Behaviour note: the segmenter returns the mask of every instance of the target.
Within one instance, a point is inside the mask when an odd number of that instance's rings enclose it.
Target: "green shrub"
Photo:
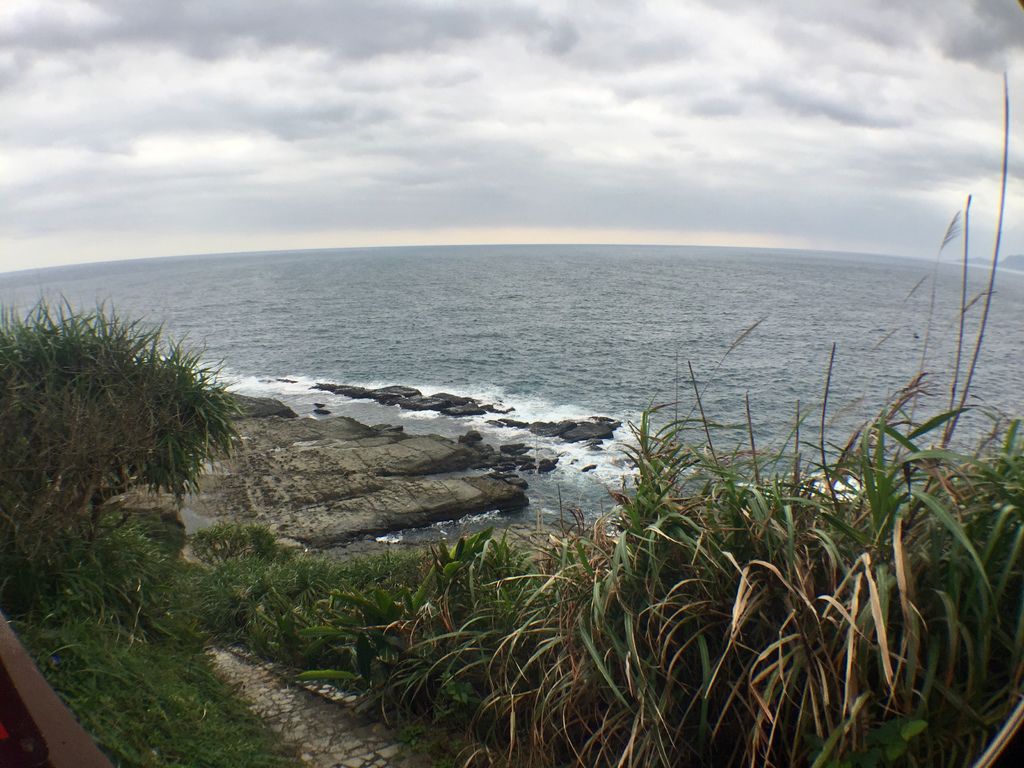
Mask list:
[[[0,554],[44,561],[54,556],[67,538],[93,539],[98,535],[105,502],[135,485],[178,494],[194,489],[206,461],[231,447],[235,434],[230,417],[237,411],[233,398],[215,379],[216,371],[202,365],[198,355],[163,339],[161,331],[123,320],[102,309],[80,313],[64,305],[54,310],[41,303],[24,318],[9,312],[0,317],[0,467]]]
[[[144,525],[133,521],[124,523],[106,518],[100,528],[110,528],[93,542],[76,539],[65,540],[62,550],[46,561],[24,560],[0,574],[0,603],[11,617],[30,617],[38,621],[59,622],[69,617],[86,616],[93,622],[117,627],[129,636],[144,636],[151,630],[160,626],[176,596],[171,585],[178,567],[177,555],[150,537]]]
[[[155,537],[147,522],[104,518],[100,525],[108,527],[95,541],[67,540],[58,555],[45,562],[25,561],[17,571],[5,572],[0,597],[25,646],[34,655],[42,673],[116,765],[153,767],[171,765],[234,767],[238,765],[279,766],[295,764],[279,756],[280,746],[272,743],[263,725],[249,712],[231,688],[214,677],[204,649],[205,639],[197,625],[193,567],[185,563],[172,545]]]
[[[208,565],[217,565],[231,559],[249,557],[267,560],[287,559],[290,555],[290,550],[279,544],[274,534],[268,527],[255,524],[244,525],[229,523],[219,523],[194,533],[190,541],[191,549],[196,558]]]
[[[214,526],[199,532],[192,539],[192,547],[213,567],[198,569],[193,576],[196,616],[204,630],[221,642],[242,644],[261,656],[297,667],[337,663],[339,658],[327,644],[303,635],[302,629],[323,622],[327,596],[337,590],[361,592],[377,589],[394,589],[419,581],[424,554],[417,551],[390,552],[342,561],[322,555],[293,555],[292,551],[276,543],[271,532],[266,527],[227,524]]]

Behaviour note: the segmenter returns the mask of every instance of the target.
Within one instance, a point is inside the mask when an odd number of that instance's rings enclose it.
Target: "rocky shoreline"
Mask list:
[[[355,399],[373,400],[385,406],[396,406],[402,410],[423,411],[433,411],[456,418],[492,414],[504,416],[487,422],[498,427],[525,429],[538,436],[551,437],[570,443],[584,442],[597,448],[606,439],[612,438],[616,429],[621,426],[621,422],[606,416],[595,416],[582,420],[564,420],[557,422],[540,421],[528,422],[506,417],[516,409],[493,403],[488,403],[469,397],[440,392],[428,395],[412,387],[397,385],[374,389],[351,385],[317,382],[311,389]],[[288,379],[278,379],[285,383],[296,383]],[[330,413],[319,407],[324,415]]]
[[[525,474],[553,470],[558,458],[536,457],[523,442],[492,447],[473,429],[456,439],[435,435],[411,435],[388,423],[369,426],[346,417],[300,418],[287,406],[273,399],[236,396],[243,411],[236,425],[242,440],[234,455],[212,467],[201,483],[200,492],[187,501],[187,513],[200,520],[247,522],[266,524],[279,536],[309,548],[334,549],[399,531],[493,511],[510,512],[527,506]]]

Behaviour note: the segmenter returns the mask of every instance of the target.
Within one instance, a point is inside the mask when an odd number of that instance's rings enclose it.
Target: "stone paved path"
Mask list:
[[[396,735],[382,724],[361,716],[353,710],[355,697],[345,695],[328,686],[305,688],[283,679],[269,666],[252,662],[226,650],[212,649],[210,654],[218,674],[238,688],[240,694],[283,740],[296,748],[304,764],[313,768],[428,768],[431,763],[423,757],[409,754],[408,749],[397,740]]]

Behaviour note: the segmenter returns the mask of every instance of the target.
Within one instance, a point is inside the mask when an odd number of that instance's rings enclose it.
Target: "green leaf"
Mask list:
[[[966,408],[960,408],[942,413],[925,422],[913,430],[908,437],[914,439],[931,431],[964,412]]]
[[[895,741],[885,745],[885,758],[889,761],[893,761],[903,756],[907,750],[907,741]]]
[[[332,680],[350,682],[358,679],[358,676],[351,672],[342,670],[324,669],[318,670],[311,670],[300,673],[296,678],[301,681]]]
[[[900,735],[904,741],[908,742],[925,731],[928,727],[927,721],[923,720],[910,720],[902,725],[900,731]]]
[[[940,522],[951,534],[970,557],[974,565],[979,581],[985,586],[987,591],[991,591],[986,570],[978,554],[968,538],[963,526],[955,519],[951,512],[947,509],[933,496],[922,491],[914,489],[912,493],[913,497],[924,503],[932,512]]]

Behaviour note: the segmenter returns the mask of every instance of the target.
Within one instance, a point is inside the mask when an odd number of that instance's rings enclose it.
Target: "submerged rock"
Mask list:
[[[413,396],[414,397],[401,398],[397,402],[400,408],[409,410],[422,411],[430,410],[437,411],[452,407],[453,403],[446,399],[433,396],[429,397]]]
[[[396,385],[370,390],[371,395],[374,399],[409,398],[421,397],[423,393],[419,390],[411,387]]]
[[[441,392],[426,396],[419,390],[409,386],[394,385],[371,390],[357,386],[319,382],[311,388],[343,395],[353,398],[372,399],[384,405],[397,405],[403,409],[417,411],[431,410],[453,417],[481,416],[487,413],[508,414],[516,409],[493,403],[484,403],[470,397]],[[527,429],[534,434],[546,437],[559,438],[568,442],[598,441],[610,438],[621,425],[620,421],[604,416],[594,416],[584,420],[564,420],[556,422],[536,421],[531,423],[510,418],[489,419],[490,424],[501,427]]]
[[[438,399],[447,400],[450,406],[476,405],[477,401],[473,398],[469,397],[456,395],[443,392],[432,394],[430,397]]]
[[[570,430],[577,426],[577,422],[570,420],[564,420],[559,422],[534,422],[529,425],[530,432],[539,436],[552,437],[560,437]]]
[[[499,419],[488,420],[487,423],[501,427],[526,429],[530,427],[530,423],[509,418],[503,418]]]

